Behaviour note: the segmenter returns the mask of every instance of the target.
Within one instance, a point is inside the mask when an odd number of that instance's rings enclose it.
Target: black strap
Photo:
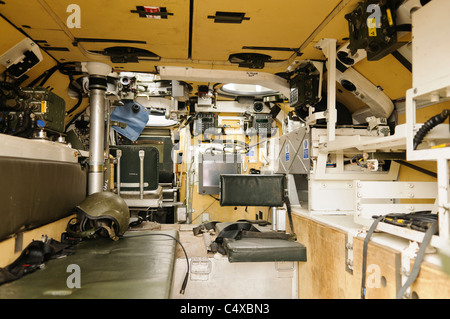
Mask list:
[[[406,292],[409,286],[415,281],[419,274],[421,268],[421,264],[424,257],[425,252],[431,240],[432,236],[438,232],[438,222],[434,222],[428,229],[425,233],[421,244],[415,260],[413,266],[413,267],[407,280],[397,293],[397,299],[402,299]]]
[[[293,223],[292,218],[292,213],[291,208],[290,201],[288,196],[285,196],[285,202],[287,209],[288,218],[290,226],[291,232],[291,233],[295,238],[296,236],[296,235],[294,231]]]
[[[215,240],[211,243],[209,248],[213,252],[218,252],[225,256],[226,252],[223,246],[223,241],[225,238],[232,239],[250,238],[273,239],[279,239],[283,240],[296,241],[296,236],[294,233],[290,234],[267,231],[262,232],[254,226],[256,224],[264,227],[269,222],[256,220],[240,220],[230,224],[220,231]],[[204,223],[192,229],[195,236],[214,228],[218,221]]]
[[[41,265],[48,260],[64,254],[72,253],[72,251],[66,249],[70,247],[70,245],[63,244],[53,239],[48,239],[44,241],[33,241],[24,249],[19,257],[12,263],[4,268],[0,268],[0,285],[16,280],[29,273],[31,273],[39,269]]]
[[[366,279],[367,259],[367,250],[370,239],[378,224],[384,217],[385,216],[380,216],[373,222],[364,240],[363,251],[362,273],[361,294],[361,299],[365,299],[366,289],[365,285],[366,283]]]
[[[215,228],[215,225],[219,222],[217,221],[211,221],[213,222],[208,222],[201,224],[198,226],[194,228],[193,227],[193,232],[195,236],[196,236],[204,232],[204,231],[208,231]]]
[[[265,232],[261,232],[249,231],[244,230],[239,234],[239,238],[250,238],[271,239],[278,239],[290,241],[294,241],[296,240],[295,236],[292,235],[294,234],[290,234],[278,232],[269,231]]]
[[[258,229],[254,227],[252,223],[244,222],[237,222],[229,225],[224,228],[217,236],[215,240],[216,243],[222,244],[224,238],[235,239],[239,237],[243,231],[259,232],[259,230]]]

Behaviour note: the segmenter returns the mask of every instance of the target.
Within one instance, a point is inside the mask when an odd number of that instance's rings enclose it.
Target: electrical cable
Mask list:
[[[60,63],[47,70],[34,80],[27,86],[31,87],[35,87],[37,85],[41,87],[42,87],[56,71],[58,71],[63,74],[68,76],[71,75],[79,75],[84,74],[81,72],[76,70],[77,66],[76,67],[76,62],[63,62],[65,63]]]
[[[188,256],[184,247],[178,239],[173,236],[168,234],[158,233],[147,233],[145,234],[126,236],[121,237],[124,238],[132,238],[148,236],[164,236],[169,237],[176,241],[181,247],[184,253],[186,259],[187,265],[187,269],[185,277],[183,281],[182,286],[180,290],[180,294],[184,294],[187,284],[189,276],[190,269]]]
[[[437,178],[437,173],[435,173],[426,169],[420,167],[410,163],[406,162],[402,160],[394,160],[394,162],[398,163],[405,166],[420,172],[433,177],[436,178]]]
[[[414,137],[413,142],[413,149],[416,150],[417,148],[422,142],[424,138],[428,133],[429,131],[438,125],[444,122],[450,114],[450,109],[446,109],[441,112],[441,113],[434,116],[425,122],[422,127],[418,130]]]
[[[212,196],[210,196],[214,198],[214,201],[205,209],[199,214],[198,213],[197,217],[192,220],[191,223],[198,218],[206,211],[217,201],[219,201],[218,199]]]
[[[383,222],[420,231],[425,232],[430,228],[431,224],[438,220],[438,214],[432,214],[430,210],[425,211],[419,211],[412,213],[396,213],[388,214],[383,216],[382,221]],[[382,216],[375,216],[373,218],[377,218]]]

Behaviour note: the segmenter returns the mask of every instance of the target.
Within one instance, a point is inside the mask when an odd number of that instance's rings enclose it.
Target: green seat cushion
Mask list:
[[[178,231],[174,230],[167,231],[130,231],[117,241],[113,241],[108,238],[100,238],[84,241],[77,245],[75,253],[64,258],[51,260],[46,263],[44,268],[27,275],[16,281],[0,286],[0,298],[27,299],[57,298],[104,299],[164,299],[169,298],[176,255],[177,242],[166,235],[170,235],[178,239]],[[68,277],[75,274],[68,265],[79,265],[81,288],[71,288],[67,287],[67,281],[74,282]],[[148,234],[167,234],[165,235],[147,235]]]
[[[237,239],[224,238],[223,243],[230,262],[263,262],[286,261],[306,261],[306,247],[300,243],[286,240],[278,239],[252,238],[244,238],[236,240]]]

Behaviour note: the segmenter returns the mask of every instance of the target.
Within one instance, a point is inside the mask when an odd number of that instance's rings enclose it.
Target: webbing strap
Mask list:
[[[378,224],[384,217],[385,216],[380,216],[373,222],[364,240],[363,251],[362,273],[361,294],[361,298],[365,300],[366,286],[365,288],[366,280],[367,259],[367,250],[370,239]]]
[[[431,240],[432,236],[436,234],[438,230],[438,222],[433,222],[425,233],[421,244],[415,260],[412,269],[408,278],[404,285],[401,287],[397,294],[397,299],[402,299],[406,292],[409,286],[415,281],[419,274],[421,268],[421,264],[425,254],[425,252]]]

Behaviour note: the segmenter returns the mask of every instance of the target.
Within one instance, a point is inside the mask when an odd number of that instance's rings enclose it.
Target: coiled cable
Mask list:
[[[416,150],[417,148],[422,142],[424,138],[428,133],[429,131],[438,125],[444,122],[449,115],[450,115],[450,111],[449,109],[445,109],[439,114],[434,116],[425,122],[422,127],[418,130],[414,137],[413,142],[413,149]]]

